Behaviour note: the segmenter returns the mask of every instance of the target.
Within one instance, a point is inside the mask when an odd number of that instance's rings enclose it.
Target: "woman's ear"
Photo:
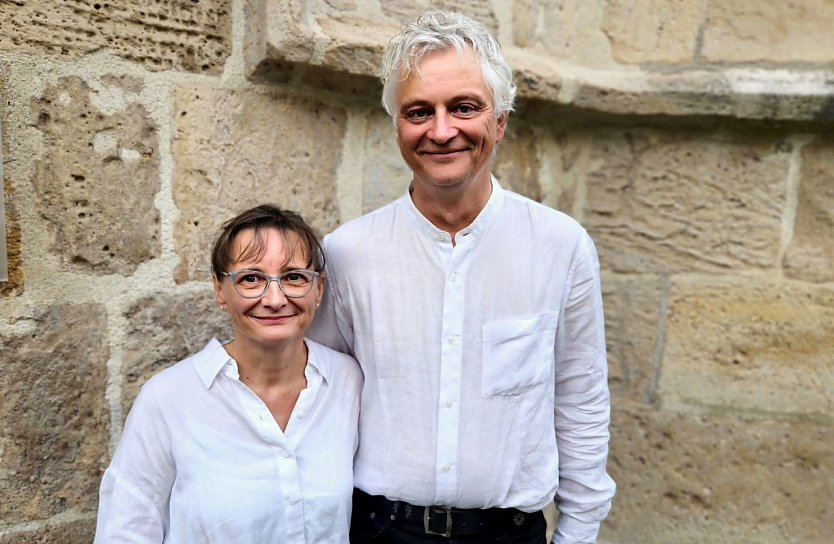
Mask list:
[[[220,307],[225,310],[226,303],[221,281],[217,277],[213,272],[212,276],[212,280],[215,294],[215,298]]]
[[[316,306],[318,307],[322,301],[324,295],[326,284],[326,275],[324,271],[322,271],[316,283]]]

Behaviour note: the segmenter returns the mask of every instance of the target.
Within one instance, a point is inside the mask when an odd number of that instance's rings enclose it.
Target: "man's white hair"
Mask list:
[[[497,41],[482,24],[456,12],[438,10],[424,13],[415,22],[404,25],[400,33],[391,39],[383,59],[380,75],[383,85],[382,104],[389,115],[396,121],[397,109],[396,98],[398,85],[416,72],[419,76],[419,65],[425,54],[454,47],[461,58],[467,53],[472,53],[481,65],[484,79],[491,93],[496,117],[501,117],[513,110],[517,90],[512,78],[512,72]]]

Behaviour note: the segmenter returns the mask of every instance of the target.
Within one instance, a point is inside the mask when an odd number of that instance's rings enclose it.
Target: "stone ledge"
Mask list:
[[[622,70],[599,70],[557,61],[545,55],[516,47],[505,47],[507,57],[514,69],[520,100],[532,100],[610,115],[690,117],[730,117],[748,120],[820,122],[834,122],[834,71],[809,69],[796,71],[748,67],[694,66],[673,72],[654,72],[626,67]],[[248,0],[244,49],[247,77],[258,80],[273,80],[275,66],[304,66],[318,73],[344,74],[374,80],[387,42],[398,28],[383,21],[323,18],[311,24],[312,17],[299,6],[282,10],[268,9],[269,0]],[[325,85],[328,77],[315,78]]]

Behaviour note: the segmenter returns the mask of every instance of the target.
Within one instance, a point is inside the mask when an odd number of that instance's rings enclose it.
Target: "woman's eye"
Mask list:
[[[238,282],[242,284],[256,284],[261,283],[265,281],[263,276],[258,274],[251,273],[247,273],[238,277]]]
[[[297,272],[292,272],[284,276],[284,280],[289,283],[297,284],[301,283],[305,283],[309,281],[309,278],[305,274]]]

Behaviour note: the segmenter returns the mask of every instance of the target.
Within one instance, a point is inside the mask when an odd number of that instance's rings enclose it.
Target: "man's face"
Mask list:
[[[490,182],[489,163],[496,145],[503,137],[506,125],[506,116],[496,119],[491,95],[482,74],[481,66],[472,54],[466,53],[460,58],[455,48],[427,53],[420,65],[420,74],[414,73],[400,84],[397,93],[397,120],[398,142],[403,158],[414,173],[414,189],[431,192],[446,187],[457,187],[465,189]]]

